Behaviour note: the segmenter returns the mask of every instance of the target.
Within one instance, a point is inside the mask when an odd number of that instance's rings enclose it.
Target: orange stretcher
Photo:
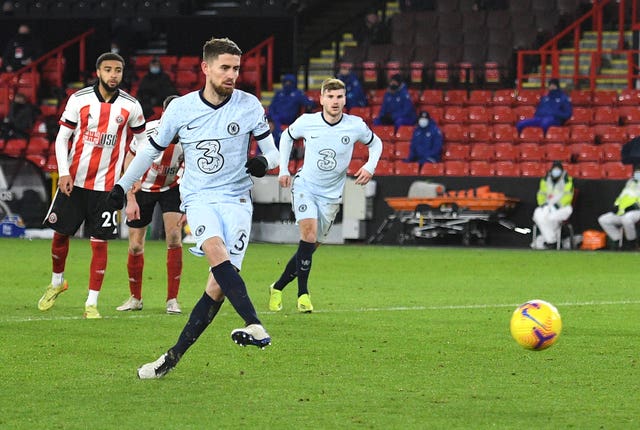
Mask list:
[[[395,211],[414,211],[418,205],[427,205],[434,208],[439,208],[445,206],[456,206],[461,210],[498,212],[499,211],[508,211],[515,208],[520,199],[508,197],[503,193],[499,192],[491,192],[489,186],[483,186],[474,189],[454,191],[450,191],[440,196],[429,198],[391,197],[385,199],[386,203]]]

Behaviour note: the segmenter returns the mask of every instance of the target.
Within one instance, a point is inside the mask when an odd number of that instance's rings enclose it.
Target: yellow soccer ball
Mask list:
[[[555,306],[543,300],[531,300],[521,305],[513,312],[510,323],[510,328],[511,334],[518,344],[527,349],[536,350],[543,350],[553,345],[557,340],[561,332],[562,326],[561,316]]]

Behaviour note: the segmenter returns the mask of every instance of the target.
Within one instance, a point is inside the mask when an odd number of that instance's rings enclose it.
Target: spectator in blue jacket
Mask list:
[[[307,97],[303,91],[297,88],[297,80],[294,74],[285,74],[282,79],[282,89],[277,91],[274,96],[269,107],[268,112],[273,121],[275,129],[280,130],[282,125],[289,125],[296,119],[303,109],[308,112],[315,106],[314,101]]]
[[[517,122],[516,127],[519,134],[525,127],[538,127],[542,128],[545,134],[550,126],[562,126],[572,115],[572,105],[569,96],[560,89],[559,83],[558,79],[550,79],[548,87],[549,89],[547,95],[543,96],[537,106],[534,118],[523,119]]]
[[[402,125],[415,125],[417,118],[415,108],[407,88],[402,79],[401,74],[396,74],[391,77],[388,88],[384,95],[382,105],[379,114],[374,120],[373,125],[393,125],[397,128]]]
[[[352,71],[352,64],[347,62],[341,62],[337,76],[345,85],[346,89],[346,108],[350,109],[353,107],[363,107],[367,106],[367,99],[363,88],[355,72]]]
[[[414,130],[410,146],[410,151],[408,157],[402,161],[407,162],[418,162],[420,167],[426,163],[435,163],[440,162],[443,143],[443,137],[441,132],[436,123],[431,118],[427,111],[421,111],[418,121],[418,124]]]

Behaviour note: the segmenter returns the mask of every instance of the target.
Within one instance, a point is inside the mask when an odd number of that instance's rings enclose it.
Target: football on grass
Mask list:
[[[553,345],[557,340],[561,332],[562,327],[562,323],[560,315],[557,309],[551,304],[542,300],[531,300],[521,305],[513,312],[510,323],[510,328],[511,334],[518,344],[527,349],[536,350],[543,350]]]

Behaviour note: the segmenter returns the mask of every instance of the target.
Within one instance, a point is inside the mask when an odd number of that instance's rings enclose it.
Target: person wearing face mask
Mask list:
[[[146,119],[154,115],[153,107],[161,107],[165,99],[171,95],[178,93],[169,75],[161,69],[161,61],[155,56],[149,64],[149,72],[141,79],[138,91],[137,96],[143,108]]]
[[[311,112],[315,105],[314,101],[305,95],[303,91],[297,88],[297,80],[294,74],[284,74],[282,80],[282,89],[277,91],[274,96],[268,109],[268,115],[272,118],[275,128],[281,130],[283,125],[289,125],[303,112]]]
[[[356,74],[352,69],[352,63],[344,62],[340,64],[337,78],[344,82],[346,89],[346,105],[347,111],[353,107],[366,107],[368,103],[364,90]]]
[[[415,108],[407,88],[400,74],[395,74],[390,79],[388,88],[384,95],[383,100],[379,114],[373,121],[373,125],[393,125],[397,128],[402,125],[415,125],[417,118]]]
[[[531,245],[532,249],[552,249],[556,248],[558,238],[562,223],[568,219],[571,215],[573,210],[572,206],[574,191],[573,179],[563,167],[561,161],[554,161],[551,168],[548,172],[545,177],[541,178],[537,195],[537,199],[538,207],[534,210],[533,219],[540,233]]]
[[[443,143],[443,137],[440,130],[427,111],[422,111],[419,116],[418,123],[414,130],[410,146],[409,156],[402,161],[407,162],[418,162],[420,167],[426,163],[435,163],[440,162]]]
[[[624,238],[622,249],[637,249],[638,245],[636,225],[640,220],[640,165],[634,165],[633,174],[631,178],[627,181],[624,187],[616,199],[612,210],[602,215],[598,218],[598,222],[607,235],[610,240],[610,248],[617,248],[620,240]]]
[[[548,86],[549,90],[547,94],[542,97],[536,108],[535,114],[533,118],[527,118],[516,122],[517,133],[521,133],[524,128],[529,127],[541,127],[545,135],[549,127],[554,126],[562,126],[572,115],[572,104],[569,96],[560,89],[558,78],[549,80]]]
[[[42,51],[40,42],[31,32],[29,25],[25,24],[21,24],[18,28],[17,34],[8,41],[3,52],[2,64],[6,72],[14,72],[29,64],[40,56]]]

